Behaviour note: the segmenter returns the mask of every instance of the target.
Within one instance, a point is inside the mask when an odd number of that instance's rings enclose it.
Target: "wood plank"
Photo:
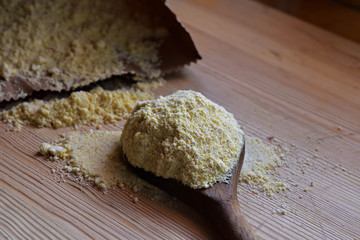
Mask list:
[[[285,1],[281,0],[255,0],[257,1],[269,5],[303,20],[346,38],[354,41],[360,43],[360,31],[354,31],[354,29],[360,29],[360,20],[359,3],[357,0],[351,1],[346,1],[336,0],[337,1],[320,0],[311,1],[301,0]]]
[[[111,190],[106,194],[92,187],[80,185],[74,182],[59,183],[55,181],[50,169],[58,163],[44,160],[38,153],[38,146],[45,139],[58,136],[58,131],[47,129],[36,129],[28,127],[17,133],[11,133],[7,136],[2,135],[0,140],[1,152],[1,214],[5,219],[3,229],[10,229],[6,233],[13,239],[18,233],[20,238],[41,238],[45,239],[102,238],[168,238],[173,237],[184,238],[200,236],[204,237],[208,231],[201,232],[202,224],[207,221],[180,203],[177,208],[172,209],[159,203],[140,198],[139,203],[134,204],[130,195],[130,191],[122,191],[118,189]],[[6,132],[7,127],[2,124],[1,132]],[[197,224],[201,231],[195,228]],[[112,130],[118,129],[112,126]],[[156,229],[152,227],[155,223]]]
[[[199,91],[231,112],[245,128],[247,134],[264,139],[269,136],[273,136],[284,145],[294,145],[295,150],[289,159],[291,166],[283,169],[281,174],[300,184],[285,194],[279,194],[275,200],[254,192],[243,186],[238,196],[241,207],[260,239],[360,239],[360,163],[360,46],[272,9],[250,1],[229,0],[221,1],[210,0],[172,1],[167,2],[191,33],[203,60],[177,73],[167,77],[167,83],[155,93],[163,96],[179,89],[191,89]],[[129,190],[113,189],[104,194],[91,186],[83,186],[71,181],[58,183],[49,170],[58,164],[46,160],[37,153],[40,142],[56,139],[60,133],[73,130],[69,128],[55,130],[26,127],[20,132],[8,132],[6,124],[0,123],[0,238],[85,239],[89,238],[156,239],[209,239],[213,233],[211,224],[205,218],[181,203],[164,204],[141,197],[137,204],[132,203]],[[287,214],[281,216],[272,212],[282,204],[286,204]],[[105,126],[106,130],[118,130],[122,128],[122,123]],[[312,181],[314,186],[308,187]]]

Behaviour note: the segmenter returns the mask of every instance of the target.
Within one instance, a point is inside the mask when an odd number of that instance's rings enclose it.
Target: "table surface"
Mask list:
[[[356,44],[267,7],[248,0],[186,0],[180,1],[170,0],[166,3],[174,11],[190,33],[203,59],[166,78],[167,82],[156,94],[166,95],[178,89],[191,89],[199,91],[234,114],[249,135],[265,139],[270,135],[283,144],[293,145],[296,150],[293,164],[283,171],[300,185],[292,189],[287,197],[283,194],[274,200],[245,188],[239,196],[240,205],[249,222],[260,239],[360,239],[360,233],[360,63],[360,46]],[[208,220],[183,204],[162,204],[140,196],[137,204],[133,203],[128,190],[112,189],[105,194],[93,187],[82,186],[74,182],[58,183],[49,170],[58,163],[47,161],[38,154],[39,143],[58,139],[59,133],[72,130],[71,128],[55,129],[25,127],[19,132],[10,132],[5,124],[0,122],[0,238],[73,239],[157,238],[180,239],[211,238],[212,226]],[[285,202],[288,210],[284,216],[272,211]],[[119,130],[123,123],[103,127],[109,130]]]

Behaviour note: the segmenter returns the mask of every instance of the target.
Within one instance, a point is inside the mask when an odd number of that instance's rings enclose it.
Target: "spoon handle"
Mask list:
[[[253,232],[251,227],[243,214],[237,201],[230,199],[229,200],[217,202],[217,206],[213,209],[215,215],[214,220],[217,225],[220,232],[223,238],[224,239],[249,240],[253,240],[257,239],[255,234]]]

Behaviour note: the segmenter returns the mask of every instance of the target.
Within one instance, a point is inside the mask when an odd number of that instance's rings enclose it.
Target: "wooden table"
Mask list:
[[[284,172],[300,184],[293,188],[288,197],[273,199],[254,194],[245,187],[239,198],[243,210],[258,236],[263,239],[360,239],[360,46],[274,10],[248,0],[186,0],[178,1],[172,0],[167,3],[182,21],[191,34],[203,59],[180,72],[167,77],[167,84],[159,90],[158,94],[168,94],[178,89],[191,89],[199,91],[231,112],[245,128],[247,134],[265,139],[269,136],[273,136],[284,144],[293,144],[296,149],[296,161]],[[0,123],[0,239],[61,239],[144,238],[185,239],[210,238],[212,226],[206,219],[184,205],[161,204],[142,197],[134,204],[129,192],[116,188],[105,194],[92,187],[82,186],[74,182],[58,183],[49,170],[57,163],[47,161],[37,153],[40,142],[54,140],[63,132],[71,130],[70,128],[56,130],[25,127],[19,132],[9,132],[5,124]],[[289,210],[285,215],[271,213],[281,203],[286,203]],[[123,123],[116,126],[110,125],[104,129],[119,130]],[[303,192],[304,188],[309,188],[309,192]]]

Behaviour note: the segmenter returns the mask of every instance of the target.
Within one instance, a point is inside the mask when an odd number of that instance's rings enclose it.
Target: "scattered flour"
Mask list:
[[[66,165],[62,169],[66,171],[83,177],[84,179],[92,182],[101,189],[106,190],[113,186],[118,186],[122,187],[126,186],[136,191],[142,188],[146,183],[135,175],[128,167],[128,163],[122,158],[120,150],[120,140],[121,132],[117,131],[98,131],[90,130],[82,133],[73,132],[63,135],[62,138],[53,144],[46,143],[42,143],[40,147],[40,151],[42,155],[52,158],[54,160],[58,160],[65,161]]]
[[[145,187],[151,189],[152,187],[137,177],[130,169],[127,162],[122,157],[120,153],[120,131],[107,131],[92,130],[80,133],[76,131],[66,134],[59,140],[53,144],[45,143],[41,144],[40,151],[43,155],[55,160],[63,161],[66,165],[63,168],[64,171],[80,175],[86,180],[93,182],[100,188],[105,190],[113,186],[128,187],[137,192]],[[263,192],[267,196],[271,197],[280,192],[290,190],[288,184],[284,182],[276,169],[287,164],[284,154],[284,150],[279,146],[273,146],[265,143],[259,139],[251,137],[246,137],[246,155],[242,171],[239,179],[240,183],[239,189],[244,186],[249,188],[253,191]]]
[[[153,94],[150,89],[159,87],[165,80],[161,79],[151,82],[143,82],[134,84],[130,89],[122,89],[113,91],[105,90],[99,87],[89,92],[81,91],[73,92],[68,98],[60,99],[55,99],[48,101],[40,100],[36,100],[29,102],[22,103],[8,110],[0,113],[0,119],[6,122],[10,125],[12,130],[19,130],[22,125],[31,125],[37,127],[52,127],[56,128],[84,124],[98,125],[100,124],[113,123],[128,117],[134,106],[138,101],[147,100],[153,98]]]
[[[266,193],[267,196],[271,197],[276,193],[283,192],[289,190],[289,185],[285,181],[281,179],[277,170],[286,164],[285,156],[287,151],[279,145],[275,146],[265,143],[261,140],[257,138],[250,137],[246,137],[246,150],[245,157],[242,169],[239,180],[241,185],[247,184],[253,191],[256,191]]]

